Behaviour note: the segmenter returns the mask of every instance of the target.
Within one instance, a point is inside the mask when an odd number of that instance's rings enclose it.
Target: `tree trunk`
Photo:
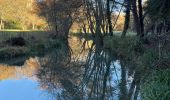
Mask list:
[[[32,23],[32,30],[35,30],[35,25],[36,24]]]
[[[55,38],[62,40],[67,40],[68,39],[68,35],[71,27],[73,23],[72,18],[70,17],[66,17],[68,18],[61,18],[60,23],[59,22],[56,26],[55,24],[55,31],[56,31],[54,39]]]
[[[107,0],[107,19],[109,27],[109,35],[112,36],[113,36],[113,29],[112,25],[111,16],[110,5],[109,1],[111,0]]]
[[[25,28],[26,27],[22,26],[22,30],[25,30]]]
[[[131,6],[130,0],[125,0],[126,6],[126,13],[125,17],[124,28],[122,34],[121,38],[122,37],[123,39],[126,35],[127,31],[129,27],[130,17],[130,4]]]
[[[0,30],[4,29],[3,28],[3,22],[1,18],[0,20]]]
[[[142,4],[142,0],[138,0],[138,4],[139,16],[140,30],[141,34],[140,32],[140,37],[143,37],[144,35],[144,28],[143,17],[143,13]]]
[[[132,10],[134,21],[135,29],[137,33],[137,36],[140,36],[141,35],[140,26],[139,19],[137,11],[136,0],[131,0]]]
[[[96,43],[100,43],[100,45],[103,45],[103,35],[101,31],[102,19],[103,21],[102,17],[102,13],[103,9],[102,8],[102,4],[101,0],[97,0],[96,5],[98,5],[96,9],[97,9],[96,12],[96,19],[95,17],[96,21],[96,28],[95,37],[95,41]]]

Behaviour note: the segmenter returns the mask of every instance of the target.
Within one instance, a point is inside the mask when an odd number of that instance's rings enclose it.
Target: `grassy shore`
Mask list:
[[[139,73],[140,76],[141,74],[141,87],[140,85],[141,91],[141,99],[144,100],[169,100],[170,98],[170,43],[167,39],[162,37],[161,42],[160,39],[156,36],[151,35],[153,36],[148,36],[141,40],[136,37],[132,36],[127,36],[127,37],[123,39],[119,37],[109,37],[105,38],[104,45],[106,49],[109,49],[116,58],[121,60],[124,64],[124,68],[126,65],[126,68],[130,69],[135,70],[135,73]]]
[[[48,36],[47,32],[43,31],[27,31],[29,30],[25,31],[21,31],[13,30],[14,31],[10,30],[5,30],[7,31],[0,31],[0,42],[11,38],[14,37],[20,36],[26,39],[26,40],[30,40],[32,38],[36,38],[38,40],[42,41],[46,40],[47,34]]]
[[[21,56],[33,53],[38,52],[44,48],[45,43],[47,43],[48,39],[48,33],[44,31],[32,31],[28,30],[24,31],[16,30],[3,30],[5,31],[0,31],[0,58],[2,59],[7,58],[7,59],[9,58]],[[25,45],[21,47],[15,46],[11,46],[7,44],[6,43],[5,41],[13,38],[15,37],[23,37],[26,42],[26,45]]]

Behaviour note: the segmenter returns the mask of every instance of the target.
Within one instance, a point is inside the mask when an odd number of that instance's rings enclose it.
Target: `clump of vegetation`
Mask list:
[[[170,86],[169,88],[170,84],[170,70],[160,70],[162,71],[158,70],[160,71],[154,71],[153,74],[150,75],[150,77],[147,77],[147,81],[140,87],[142,87],[141,90],[141,95],[143,100],[169,100],[170,98]]]
[[[46,43],[37,43],[33,45],[30,46],[31,52],[30,50],[30,55],[45,55],[43,54],[48,53],[54,50],[55,49],[62,48],[61,41],[60,41],[56,39],[57,40],[52,39],[48,39],[50,40],[46,41]]]
[[[157,61],[158,57],[159,56],[155,55],[153,51],[149,51],[145,52],[141,57],[140,55],[139,62],[139,66],[141,66],[147,68],[153,68],[154,67],[154,63]]]
[[[170,87],[169,89],[170,83],[170,72],[169,68],[170,62],[170,52],[166,50],[170,48],[165,44],[161,44],[161,47],[159,47],[160,43],[159,41],[154,41],[154,37],[151,38],[153,39],[147,39],[147,37],[143,38],[144,39],[139,39],[135,37],[128,37],[121,39],[123,38],[117,37],[106,37],[104,41],[104,45],[105,49],[110,49],[113,55],[111,56],[117,56],[115,57],[124,61],[122,62],[125,62],[128,68],[136,71],[142,72],[144,73],[141,73],[143,76],[140,78],[145,82],[143,86],[143,82],[141,85],[142,93],[143,93],[142,96],[143,100],[169,100],[170,98]],[[146,76],[150,78],[149,79],[145,79],[145,75],[148,75]],[[147,80],[147,82],[144,81]]]
[[[20,29],[24,30],[28,29],[37,30],[41,29],[45,27],[46,22],[43,18],[38,15],[38,9],[35,3],[36,3],[36,0],[29,1],[25,0],[19,1],[21,0],[16,0],[15,3],[10,3],[10,1],[6,0],[1,0],[0,3],[1,4],[0,9],[0,30],[3,29]]]
[[[109,37],[105,38],[104,43],[104,48],[109,49],[116,54],[117,58],[126,59],[126,60],[131,59],[132,59],[132,57],[142,54],[143,52],[144,47],[143,46],[141,42],[136,39],[136,38],[132,36],[132,37],[130,36],[125,38],[121,38],[118,36],[114,37]]]
[[[0,59],[11,58],[25,55],[26,54],[30,51],[29,48],[25,47],[6,47],[1,49],[0,50]]]
[[[22,37],[16,37],[6,40],[6,43],[12,46],[25,46],[26,44],[26,40]]]
[[[43,50],[45,50],[45,46],[48,41],[48,40],[47,36],[45,32],[37,31],[1,31],[0,35],[2,39],[0,39],[1,40],[0,43],[0,48],[1,46],[0,53],[0,59],[14,58],[15,57],[29,55],[34,55],[32,54],[38,55],[42,53],[42,52],[46,52]]]

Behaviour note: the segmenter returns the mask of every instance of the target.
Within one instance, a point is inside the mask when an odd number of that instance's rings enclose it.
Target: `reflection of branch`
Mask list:
[[[140,88],[138,86],[140,83],[141,77],[140,72],[136,71],[138,72],[135,72],[134,78],[132,82],[130,87],[128,96],[128,100],[132,100],[133,96],[132,98],[134,92],[136,96],[137,95],[139,94],[137,94],[139,90],[138,90],[135,91],[135,86],[138,87],[138,89]],[[137,93],[136,94],[136,92],[137,92]]]
[[[101,98],[103,100],[104,100],[105,96],[106,88],[107,79],[110,73],[110,64],[106,65],[107,69],[106,67],[106,72],[104,76],[103,85],[103,94]]]
[[[111,81],[110,76],[111,78],[111,72],[110,66],[113,61],[112,57],[111,57],[109,52],[108,51],[104,51],[100,46],[96,44],[95,46],[95,50],[93,52],[93,48],[90,49],[86,63],[84,77],[83,75],[83,80],[81,84],[81,88],[84,88],[84,91],[87,95],[88,93],[88,99],[100,99],[102,100],[106,98],[111,96],[112,94],[112,84],[108,81]]]
[[[120,100],[127,100],[127,85],[126,87],[127,82],[126,77],[127,79],[126,72],[127,72],[125,67],[126,66],[121,63],[121,77],[120,90]]]

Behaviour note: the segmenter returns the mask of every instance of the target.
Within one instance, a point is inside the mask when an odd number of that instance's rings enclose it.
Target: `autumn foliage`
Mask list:
[[[16,0],[11,3],[11,1],[9,0],[0,0],[0,29],[24,29],[22,30],[31,29],[33,30],[38,29],[43,29],[45,27],[45,23],[46,23],[44,19],[38,15],[38,13],[36,7],[37,7],[35,3],[36,0]]]

